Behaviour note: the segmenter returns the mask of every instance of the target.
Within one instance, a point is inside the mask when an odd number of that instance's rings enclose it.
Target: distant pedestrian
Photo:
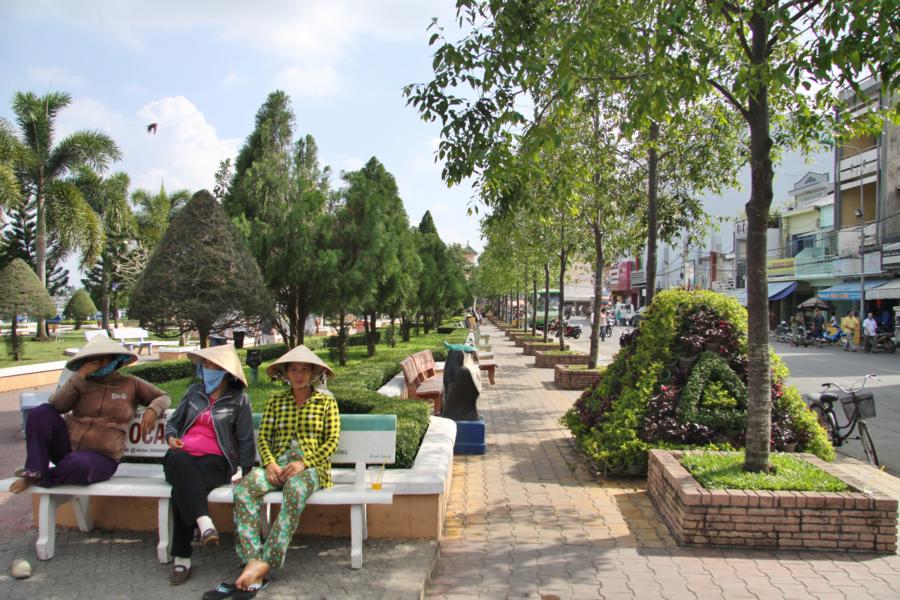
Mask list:
[[[813,321],[813,338],[816,340],[820,340],[824,334],[824,330],[825,318],[820,309],[816,308],[814,312]]]
[[[859,328],[859,322],[855,315],[854,311],[850,310],[841,322],[841,330],[845,333],[844,342],[844,351],[849,351],[856,352],[856,346],[854,342],[855,335]]]
[[[877,323],[872,312],[869,312],[867,317],[863,322],[863,332],[865,337],[864,346],[866,352],[870,352],[872,348],[875,344],[877,332]]]

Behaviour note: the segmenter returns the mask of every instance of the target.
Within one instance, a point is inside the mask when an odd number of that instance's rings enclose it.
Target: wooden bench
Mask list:
[[[488,356],[482,356],[475,342],[477,338],[477,334],[472,330],[467,337],[465,344],[475,348],[476,350],[474,354],[476,364],[478,364],[481,371],[485,371],[488,375],[489,383],[494,386],[495,383],[495,373],[497,366],[496,360],[487,360]],[[490,353],[489,357],[492,358],[494,354]]]
[[[368,538],[366,508],[367,504],[393,504],[393,490],[390,485],[378,490],[370,489],[366,483],[366,464],[392,464],[395,460],[396,436],[396,415],[341,415],[341,437],[332,464],[354,464],[354,483],[337,483],[333,487],[316,491],[307,502],[316,505],[349,505],[351,521],[351,567],[357,569],[362,567],[362,541]],[[61,505],[71,500],[79,530],[87,532],[93,529],[90,513],[90,497],[95,496],[157,498],[158,541],[157,554],[160,563],[171,562],[170,549],[172,534],[171,486],[165,481],[162,464],[132,464],[124,463],[110,480],[86,486],[64,485],[48,488],[32,485],[26,491],[39,496],[37,554],[40,560],[50,560],[55,554],[56,510]],[[158,423],[156,431],[142,438],[138,416],[132,423],[127,434],[126,456],[161,457],[168,447],[159,432],[164,426],[164,420],[172,413],[171,409]],[[208,501],[216,503],[233,503],[233,486],[229,484],[217,488],[209,494]],[[268,532],[269,506],[282,503],[282,492],[276,491],[264,496],[265,509],[261,515],[263,532]],[[0,489],[7,489],[14,479],[0,480]],[[254,424],[257,429],[261,415],[254,414]]]
[[[442,375],[438,374],[436,363],[430,350],[423,350],[403,359],[400,364],[407,388],[407,398],[413,398],[433,400],[435,414],[440,414],[442,409],[443,383]]]

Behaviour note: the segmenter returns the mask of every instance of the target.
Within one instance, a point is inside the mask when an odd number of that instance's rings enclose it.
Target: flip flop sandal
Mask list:
[[[256,596],[258,592],[267,587],[269,583],[269,579],[263,579],[262,582],[250,585],[248,590],[238,590],[230,597],[236,600],[247,600]]]
[[[185,584],[189,579],[191,574],[191,568],[181,565],[173,565],[170,574],[170,584],[174,586]]]
[[[234,593],[238,591],[234,583],[221,582],[215,589],[205,592],[202,597],[202,600],[220,600],[231,597]]]

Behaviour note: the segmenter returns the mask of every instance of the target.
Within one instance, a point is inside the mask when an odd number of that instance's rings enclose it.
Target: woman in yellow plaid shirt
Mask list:
[[[262,467],[255,468],[235,487],[234,500],[237,546],[237,553],[246,566],[234,585],[240,590],[257,591],[266,585],[265,577],[272,568],[282,567],[286,550],[297,527],[308,497],[318,489],[332,486],[330,459],[336,449],[340,432],[340,418],[337,403],[331,393],[313,384],[334,373],[322,360],[302,344],[275,361],[267,370],[269,377],[285,379],[290,385],[290,389],[275,393],[269,399],[263,414],[257,443]],[[265,542],[261,541],[260,515],[263,497],[267,492],[282,489],[284,497],[280,512]]]

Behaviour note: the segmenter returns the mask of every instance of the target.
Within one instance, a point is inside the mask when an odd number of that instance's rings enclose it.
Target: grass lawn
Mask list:
[[[748,473],[743,471],[744,452],[716,453],[697,452],[688,454],[682,457],[681,464],[707,489],[778,490],[796,491],[841,492],[849,489],[843,482],[806,461],[786,454],[770,453],[770,464],[773,470],[769,473]]]
[[[0,349],[0,368],[64,360],[69,358],[65,356],[64,351],[69,348],[80,348],[85,345],[84,330],[73,331],[64,331],[59,341],[52,340],[45,342],[33,341],[33,334],[25,337],[23,360],[14,362],[9,356],[6,350],[6,343],[9,337],[8,325],[4,325],[3,334],[0,338],[2,345]],[[148,339],[163,339],[152,335]],[[165,338],[171,341],[174,338]]]

